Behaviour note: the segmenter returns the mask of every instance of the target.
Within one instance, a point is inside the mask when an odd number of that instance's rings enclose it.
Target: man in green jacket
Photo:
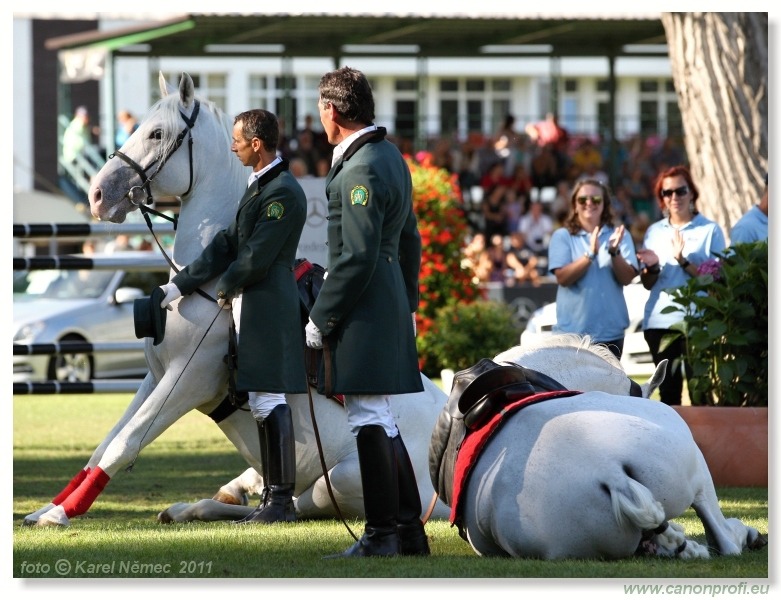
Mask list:
[[[288,163],[276,155],[279,134],[278,121],[274,114],[259,109],[244,112],[235,117],[231,149],[242,163],[253,168],[234,223],[216,235],[200,256],[162,287],[166,295],[160,306],[165,307],[183,294],[190,294],[203,284],[217,277],[218,304],[231,309],[238,340],[237,391],[248,391],[250,409],[258,424],[264,491],[259,508],[237,523],[296,521],[293,499],[295,483],[295,444],[291,411],[285,400],[285,393],[306,393],[307,387],[299,296],[294,271],[297,248],[306,219],[307,203],[304,191],[288,170]]]
[[[412,186],[409,168],[397,147],[385,138],[385,129],[374,126],[374,95],[364,74],[346,66],[323,76],[319,86],[319,112],[329,143],[334,144],[334,163],[325,181],[328,204],[328,274],[312,309],[306,331],[307,345],[313,348],[323,347],[326,355],[319,380],[321,388],[331,381],[331,392],[344,395],[349,427],[356,438],[366,518],[365,532],[359,541],[339,556],[429,555],[429,549],[421,518],[421,503],[414,471],[392,414],[389,395],[423,391],[415,340],[414,314],[418,306],[418,282],[421,260],[421,241],[412,207]]]

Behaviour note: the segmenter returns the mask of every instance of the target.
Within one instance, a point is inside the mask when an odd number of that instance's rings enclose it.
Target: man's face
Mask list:
[[[336,127],[333,120],[334,110],[332,104],[321,99],[320,98],[318,104],[320,119],[323,126],[323,130],[327,137],[328,142],[333,145],[337,144],[342,140],[336,139],[337,128]]]
[[[254,143],[259,143],[256,137],[247,142],[242,132],[243,122],[239,121],[233,125],[231,150],[241,162],[245,166],[255,167],[259,160],[254,148]]]

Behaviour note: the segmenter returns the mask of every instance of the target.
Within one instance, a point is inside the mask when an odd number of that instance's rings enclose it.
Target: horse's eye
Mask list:
[[[155,140],[159,141],[163,138],[163,133],[161,129],[156,129],[151,132],[149,138]]]

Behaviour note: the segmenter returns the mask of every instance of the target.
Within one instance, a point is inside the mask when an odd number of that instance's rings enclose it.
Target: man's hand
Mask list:
[[[323,347],[323,341],[321,332],[310,318],[305,328],[306,344],[309,348],[320,349]]]
[[[174,283],[170,282],[159,287],[161,288],[165,294],[164,298],[161,302],[160,306],[169,310],[174,310],[170,305],[173,301],[181,297],[182,293]]]

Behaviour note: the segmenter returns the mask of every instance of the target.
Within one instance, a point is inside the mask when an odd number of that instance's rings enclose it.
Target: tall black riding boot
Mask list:
[[[275,407],[263,421],[258,423],[261,448],[261,459],[263,467],[264,489],[260,505],[249,515],[235,523],[262,523],[291,522],[297,520],[292,497],[294,492],[296,467],[295,460],[295,443],[291,409],[286,403]]]
[[[399,497],[399,509],[397,523],[402,555],[419,555],[424,556],[431,555],[423,524],[420,517],[422,509],[420,496],[412,463],[402,438],[398,435],[392,439],[393,448],[396,460],[398,477]]]
[[[396,521],[399,508],[397,470],[392,441],[387,435],[383,427],[378,425],[368,425],[361,428],[357,437],[357,445],[366,518],[365,532],[360,540],[343,553],[325,557],[329,558],[379,556],[393,556],[401,553]]]

